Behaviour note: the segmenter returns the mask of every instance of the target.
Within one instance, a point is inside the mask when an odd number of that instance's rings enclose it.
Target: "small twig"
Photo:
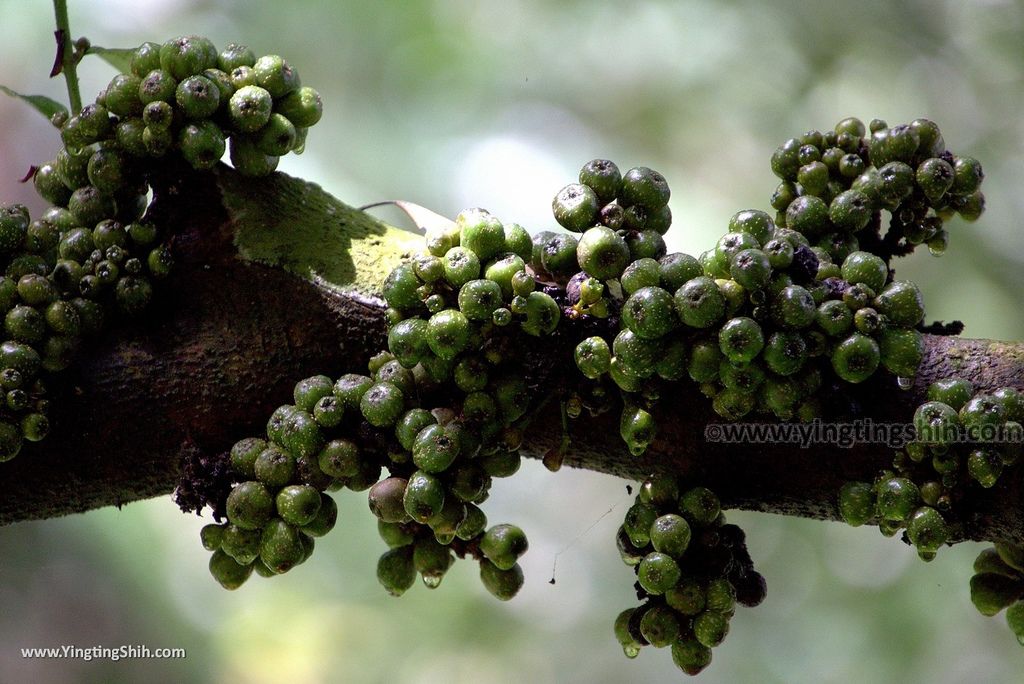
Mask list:
[[[72,115],[77,114],[82,108],[81,98],[77,73],[77,58],[73,48],[67,8],[67,0],[53,0],[57,30],[54,32],[57,44],[57,53],[55,63],[50,75],[52,77],[62,73],[67,87],[70,107]]]

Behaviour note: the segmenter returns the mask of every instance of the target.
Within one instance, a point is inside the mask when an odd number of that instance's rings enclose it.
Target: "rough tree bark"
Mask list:
[[[254,182],[222,166],[213,173],[199,175],[171,172],[154,182],[158,197],[150,211],[153,219],[172,230],[178,263],[170,281],[158,288],[157,302],[144,317],[116,328],[83,350],[81,362],[54,387],[54,432],[43,443],[28,445],[15,460],[0,465],[0,524],[57,516],[171,493],[179,477],[183,453],[192,450],[214,454],[226,451],[236,439],[261,431],[272,408],[288,400],[294,380],[317,372],[331,375],[360,370],[385,340],[382,302],[373,294],[376,283],[407,253],[419,245],[419,236],[390,227],[333,199],[317,187],[280,174]],[[660,436],[643,457],[631,457],[618,436],[618,416],[582,417],[572,423],[572,445],[564,463],[637,480],[653,472],[673,472],[698,478],[719,493],[726,507],[837,520],[836,493],[844,481],[870,480],[893,459],[890,447],[865,442],[848,448],[819,444],[806,448],[793,444],[718,444],[705,440],[705,426],[721,422],[692,385],[680,382],[679,395],[666,398],[659,417]],[[980,388],[1024,387],[1024,344],[927,336],[925,361],[910,390],[899,390],[892,376],[881,376],[858,390],[864,417],[881,422],[905,423],[932,380],[954,374],[969,378]],[[964,524],[958,538],[1024,541],[1021,477],[1015,473],[981,496],[968,496],[959,504]],[[559,412],[551,409],[537,419],[545,423],[524,446],[526,455],[541,456],[560,438]]]

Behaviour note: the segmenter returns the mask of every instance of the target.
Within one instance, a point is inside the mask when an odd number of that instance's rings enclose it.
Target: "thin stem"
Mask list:
[[[62,72],[66,83],[71,111],[72,114],[76,114],[80,111],[82,106],[77,73],[77,62],[72,40],[67,8],[67,0],[53,0],[58,35],[62,37]]]

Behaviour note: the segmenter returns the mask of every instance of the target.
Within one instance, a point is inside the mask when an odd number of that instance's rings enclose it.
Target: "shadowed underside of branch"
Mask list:
[[[365,370],[366,359],[386,343],[382,303],[373,294],[375,284],[418,243],[418,237],[381,224],[310,185],[279,174],[258,181],[242,180],[227,168],[197,177],[181,174],[158,180],[152,219],[173,231],[177,266],[145,316],[115,329],[82,351],[81,361],[53,385],[53,432],[43,443],[27,445],[16,459],[0,465],[0,524],[56,516],[170,493],[178,482],[183,453],[221,454],[241,437],[261,432],[272,409],[289,401],[295,380],[320,372],[331,376]],[[573,420],[566,464],[638,480],[653,472],[678,473],[714,488],[727,507],[836,520],[836,494],[845,480],[869,480],[892,462],[892,449],[879,443],[859,443],[845,449],[831,444],[720,444],[705,439],[706,426],[721,422],[691,383],[679,383],[678,394],[663,398],[657,439],[641,458],[630,455],[618,435],[618,414]],[[856,390],[861,417],[879,423],[906,423],[931,381],[954,374],[970,379],[978,389],[1024,385],[1024,345],[926,335],[926,357],[912,388],[900,391],[891,375],[877,378]],[[992,489],[959,501],[963,538],[1024,541],[1024,520],[1020,476],[1014,471]],[[541,456],[561,439],[560,411],[553,407],[539,417],[523,449],[528,455]]]

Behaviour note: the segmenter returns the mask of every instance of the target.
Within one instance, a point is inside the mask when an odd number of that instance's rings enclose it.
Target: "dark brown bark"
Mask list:
[[[0,465],[0,524],[55,516],[171,493],[180,474],[182,454],[191,449],[209,453],[222,453],[238,438],[261,431],[272,408],[288,400],[294,380],[314,373],[337,374],[364,368],[367,357],[385,343],[381,301],[369,295],[318,285],[287,271],[242,258],[237,247],[237,226],[225,208],[221,187],[237,192],[237,180],[229,170],[216,175],[164,183],[153,211],[156,221],[176,228],[175,249],[179,262],[171,279],[158,290],[158,302],[146,316],[109,332],[82,353],[82,361],[54,388],[54,433],[40,444],[28,445],[14,461]],[[681,382],[679,394],[664,400],[659,438],[642,458],[631,456],[619,439],[617,414],[573,421],[572,444],[565,464],[638,480],[652,472],[672,472],[696,478],[714,489],[729,507],[835,520],[837,492],[845,480],[869,480],[892,461],[892,449],[874,442],[844,448],[827,444],[716,444],[705,439],[705,426],[721,422],[695,388]],[[875,422],[906,423],[931,380],[952,375],[970,378],[977,387],[1024,386],[1024,345],[926,335],[926,358],[912,388],[901,391],[890,376],[858,389],[853,406]],[[983,494],[972,493],[957,506],[963,513],[958,538],[1024,540],[1024,512],[1019,474],[1014,473]],[[558,410],[545,411],[525,448],[528,455],[543,455],[560,435]],[[389,229],[344,206],[336,225],[384,236]],[[373,262],[372,255],[351,255],[353,263]]]
[[[566,464],[633,478],[652,472],[678,473],[708,486],[721,496],[726,507],[822,519],[838,519],[837,494],[843,483],[851,480],[872,481],[880,469],[891,468],[895,448],[873,441],[863,441],[844,447],[825,442],[803,447],[796,443],[726,444],[708,440],[705,431],[713,432],[725,422],[711,410],[710,402],[687,382],[659,415],[659,437],[641,458],[634,457],[624,448],[618,435],[618,417],[582,420],[573,429],[573,447],[566,460]],[[885,374],[858,390],[862,422],[908,424],[917,405],[922,402],[931,381],[955,375],[970,379],[978,389],[993,390],[1003,386],[1024,387],[1024,345],[926,335],[926,356],[911,389],[900,390],[894,378]],[[954,534],[956,538],[1024,541],[1024,514],[1020,471],[1012,471],[988,491],[971,485],[964,499],[957,502]],[[542,433],[558,435],[554,426]]]
[[[379,301],[355,294],[340,295],[276,268],[240,259],[233,243],[234,233],[212,175],[189,182],[170,182],[152,209],[156,221],[175,228],[174,248],[177,264],[168,282],[158,285],[156,305],[141,318],[115,328],[81,352],[80,363],[64,373],[53,393],[52,433],[40,444],[27,444],[14,460],[0,465],[0,523],[55,516],[171,493],[180,473],[181,455],[190,447],[221,453],[242,435],[259,433],[273,408],[287,400],[296,379],[317,373],[336,374],[340,368],[365,366],[368,352],[381,346],[385,332]]]

